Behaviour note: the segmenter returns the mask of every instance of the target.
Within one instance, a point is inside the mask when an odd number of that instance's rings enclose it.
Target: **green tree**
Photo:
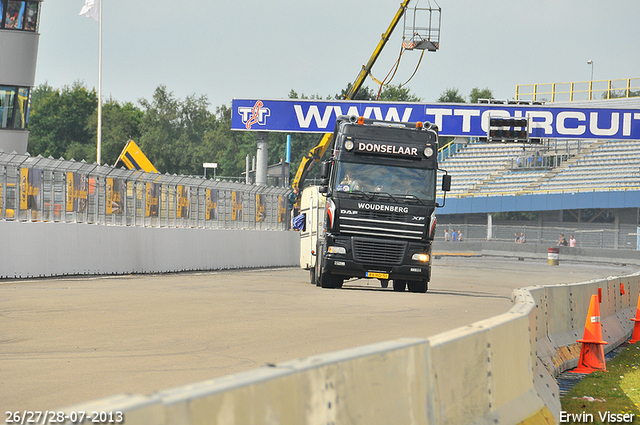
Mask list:
[[[443,92],[442,92],[440,96],[437,100],[437,102],[444,103],[465,103],[464,97],[460,94],[459,89],[455,88],[448,88]]]
[[[239,177],[245,170],[245,163],[247,154],[255,156],[256,150],[256,137],[255,132],[235,131],[231,131],[231,125],[232,109],[224,105],[216,108],[215,121],[213,125],[204,135],[201,144],[197,147],[194,150],[201,168],[203,162],[218,162],[218,168],[216,174],[220,177]]]
[[[202,163],[210,160],[203,161],[206,155],[199,147],[203,142],[205,135],[215,129],[216,120],[214,115],[208,110],[209,104],[206,96],[189,96],[183,101],[176,98],[163,84],[156,88],[152,100],[140,99],[144,114],[141,120],[140,133],[140,148],[159,171],[174,174],[185,174],[200,175],[202,171]]]
[[[366,86],[362,86],[356,93],[352,98],[352,100],[359,100],[366,101],[375,100],[377,94],[373,90]],[[340,93],[334,96],[335,100],[344,100],[346,96],[353,86],[353,83],[348,83],[346,88],[342,89]]]
[[[101,162],[112,165],[115,164],[122,150],[125,146],[128,140],[132,139],[138,143],[140,139],[140,129],[144,114],[139,108],[130,103],[126,103],[121,105],[115,100],[111,98],[104,103],[102,110],[102,121]],[[97,110],[94,118],[97,120]]]
[[[415,102],[421,102],[421,98],[411,93],[409,87],[403,87],[399,84],[397,85],[386,85],[381,92],[378,100],[383,101]]]
[[[470,94],[469,97],[469,103],[478,103],[478,99],[493,99],[493,94],[491,90],[487,88],[481,90],[476,87],[472,89]]]
[[[180,135],[179,126],[179,102],[174,97],[172,92],[168,92],[165,85],[160,85],[156,89],[151,100],[141,99],[140,103],[144,112],[144,117],[141,124],[141,133],[139,146],[158,171],[172,173],[183,173],[178,164],[178,156],[177,141]]]
[[[82,82],[76,81],[71,87],[65,86],[61,89],[54,89],[46,83],[35,88],[32,94],[29,128],[30,132],[28,152],[32,155],[52,156],[56,158],[63,157],[67,159],[86,160],[90,162],[95,160],[97,120],[94,120],[97,108],[97,95],[94,89],[89,91]]]
[[[421,98],[411,93],[410,89],[408,87],[404,87],[400,84],[396,85],[388,84],[383,87],[378,97],[378,91],[371,89],[366,86],[360,88],[353,100],[372,101],[378,100],[383,101],[417,102],[421,102]],[[333,99],[340,100],[344,100],[346,95],[352,87],[352,83],[349,83],[346,88],[341,91],[341,93],[335,95]]]
[[[605,92],[601,94],[601,99],[605,99],[610,98],[610,99],[617,98],[622,98],[627,97],[627,93],[626,90],[612,90],[609,92],[605,91]],[[640,90],[636,91],[631,91],[630,89],[628,98],[629,97],[639,97],[640,95]],[[606,96],[608,95],[609,97]]]

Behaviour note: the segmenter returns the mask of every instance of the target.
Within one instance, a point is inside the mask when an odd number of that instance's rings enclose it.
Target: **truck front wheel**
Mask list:
[[[406,288],[407,284],[407,282],[406,280],[402,280],[394,279],[393,282],[393,290],[399,292],[404,292]]]
[[[410,292],[419,293],[426,293],[428,289],[428,281],[424,280],[422,281],[409,281],[408,284],[408,288]]]
[[[343,278],[339,276],[334,275],[324,272],[326,273],[321,273],[320,277],[320,281],[322,288],[342,288],[343,282]]]

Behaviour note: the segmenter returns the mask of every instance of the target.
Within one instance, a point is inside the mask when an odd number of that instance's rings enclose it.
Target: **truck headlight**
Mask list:
[[[429,254],[421,253],[420,253],[413,254],[412,259],[412,260],[417,261],[424,262],[428,262],[429,260]]]
[[[347,140],[344,145],[346,150],[349,151],[351,151],[354,147],[354,142],[351,140]]]
[[[428,158],[429,158],[433,155],[434,151],[431,147],[426,147],[424,150],[424,155]]]
[[[346,254],[346,248],[339,246],[329,246],[327,252],[333,254]]]

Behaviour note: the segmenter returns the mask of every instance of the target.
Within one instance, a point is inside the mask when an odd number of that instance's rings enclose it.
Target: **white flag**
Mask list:
[[[79,14],[94,19],[95,21],[99,21],[100,5],[100,0],[85,0],[85,4],[81,10]]]

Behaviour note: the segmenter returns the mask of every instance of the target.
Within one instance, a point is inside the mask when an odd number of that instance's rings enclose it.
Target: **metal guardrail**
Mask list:
[[[155,227],[223,228],[285,230],[289,228],[288,196],[290,188],[260,186],[181,175],[158,174],[66,160],[31,156],[27,154],[6,153],[0,150],[0,220],[88,223],[92,224]]]
[[[524,235],[526,244],[536,244],[552,246],[556,246],[559,240],[559,235],[563,234],[568,242],[572,234],[576,241],[576,248],[596,248],[605,249],[636,250],[640,249],[639,236],[639,226],[621,223],[616,229],[614,224],[590,223],[555,223],[541,226],[525,224],[521,222],[510,224],[470,224],[447,222],[441,217],[438,221],[436,238],[436,242],[445,242],[443,230],[448,229],[450,233],[454,229],[463,233],[463,241],[470,242],[480,242],[488,240],[497,242],[516,243],[516,235]],[[454,247],[456,242],[450,242]]]

